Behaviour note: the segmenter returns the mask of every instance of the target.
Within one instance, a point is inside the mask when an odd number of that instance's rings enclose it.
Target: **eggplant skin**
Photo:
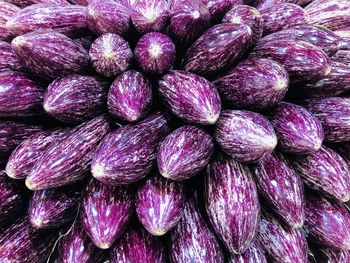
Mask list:
[[[289,79],[288,74],[284,68],[278,63],[268,59],[249,59],[243,61],[229,71],[225,75],[221,76],[216,80],[213,83],[217,88],[224,102],[231,107],[249,109],[261,109],[274,106],[283,99],[288,89]]]
[[[40,3],[49,4],[57,4],[66,5],[70,5],[70,3],[66,0],[6,0],[6,2],[8,2],[20,7],[24,7],[29,6],[35,4],[42,4]]]
[[[205,206],[210,221],[216,233],[228,249],[231,254],[241,254],[245,252],[252,243],[255,237],[260,216],[260,207],[257,189],[252,175],[248,167],[233,160],[222,157],[218,157],[208,164],[205,182]]]
[[[114,185],[129,184],[140,180],[148,175],[151,171],[153,167],[153,162],[156,157],[156,152],[159,144],[169,131],[168,120],[168,116],[160,112],[156,112],[149,116],[147,118],[135,125],[128,125],[118,129],[108,134],[102,141],[97,148],[93,156],[91,167],[92,175],[98,180],[105,184]]]
[[[328,261],[326,262],[331,263],[345,263],[350,262],[350,252],[348,251],[337,250],[329,249],[323,249],[322,252],[322,254],[326,257]]]
[[[164,246],[160,239],[151,235],[147,231],[137,224],[134,223],[132,227],[131,225],[124,234],[116,243],[114,247],[111,252],[109,259],[111,263],[126,263],[130,262],[137,263],[165,263],[167,259],[166,251]]]
[[[24,68],[21,62],[10,44],[4,41],[0,41],[0,72],[7,71],[20,71],[24,70]]]
[[[0,234],[0,262],[23,263],[32,263],[30,262],[44,263],[47,258],[50,254],[57,238],[57,231],[55,230],[40,231],[32,227],[27,216],[19,218],[11,225]]]
[[[234,159],[240,162],[255,162],[267,154],[271,153],[275,148],[277,144],[277,137],[272,126],[266,118],[259,114],[254,112],[241,110],[224,110],[221,115],[216,125],[214,137],[224,152]]]
[[[237,5],[243,4],[243,0],[201,0],[206,6],[208,9],[210,13],[213,20],[219,20],[233,7]]]
[[[158,169],[163,177],[173,180],[180,181],[188,179],[199,173],[208,163],[214,150],[214,142],[211,136],[199,128],[194,126],[186,125],[174,131],[164,139],[160,145],[157,155],[157,161]]]
[[[34,166],[26,179],[26,186],[32,190],[40,190],[53,188],[73,183],[84,178],[89,170],[93,152],[102,138],[108,133],[110,129],[108,121],[105,115],[101,115],[76,127],[62,140],[50,146]]]
[[[323,246],[346,251],[350,251],[350,215],[343,205],[333,200],[327,200],[326,198],[319,196],[307,196],[305,208],[305,226],[309,232],[312,240]]]
[[[349,167],[350,167],[350,142],[341,142],[343,143],[339,143],[332,145],[332,149],[333,149],[345,160]]]
[[[255,240],[249,247],[246,251],[245,253],[238,255],[230,254],[229,259],[228,257],[227,263],[267,263],[265,253],[259,241]]]
[[[133,195],[129,186],[114,186],[106,185],[94,179],[92,179],[84,191],[82,198],[82,205],[81,216],[84,228],[89,237],[98,248],[105,249],[110,248],[114,242],[124,231],[132,213],[133,205]]]
[[[336,199],[346,202],[350,200],[350,170],[346,162],[341,156],[331,149],[323,146],[320,150],[311,155],[297,157],[293,158],[292,164],[300,175],[301,175],[306,185],[315,190],[320,191]]]
[[[157,174],[156,174],[139,186],[136,197],[135,203],[137,216],[142,225],[146,228],[148,232],[155,236],[161,236],[165,234],[177,224],[181,217],[185,202],[185,192],[183,184],[166,179]]]
[[[269,113],[269,118],[273,126],[278,138],[278,148],[285,152],[296,154],[311,154],[317,151],[321,148],[324,137],[324,133],[321,122],[309,111],[301,106],[285,102],[281,102]]]
[[[333,57],[332,55],[332,60],[336,62],[340,62],[346,64],[350,64],[350,50],[339,50]]]
[[[0,4],[0,40],[3,41],[7,41],[11,39],[14,35],[14,33],[7,29],[6,24],[7,21],[22,9],[13,4],[8,1],[1,1]]]

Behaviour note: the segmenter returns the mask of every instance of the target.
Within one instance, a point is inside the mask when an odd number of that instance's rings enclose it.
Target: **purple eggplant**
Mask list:
[[[86,176],[86,172],[90,169],[90,164],[93,152],[100,141],[109,131],[109,125],[106,117],[102,115],[80,125],[72,130],[62,140],[52,144],[42,156],[35,164],[26,179],[26,186],[32,190],[39,190],[52,188],[66,185],[81,180]]]
[[[116,117],[126,121],[133,122],[137,121],[145,116],[149,111],[151,106],[152,100],[152,88],[151,84],[145,77],[142,73],[132,70],[130,70],[125,72],[118,76],[112,84],[108,93],[108,99],[107,101],[109,112]]]
[[[298,228],[303,225],[305,216],[304,211],[304,197],[302,181],[300,177],[282,154],[275,152],[266,156],[259,161],[254,169],[255,179],[257,183],[258,189],[261,194],[269,204],[274,213],[278,215],[289,226],[293,228]]]
[[[45,89],[33,81],[28,78],[25,74],[16,72],[11,72],[10,71],[6,72],[0,73],[0,117],[15,117],[36,116],[41,115],[43,111],[42,106]]]
[[[19,12],[21,9],[15,5],[9,2],[0,0],[0,40],[6,41],[11,39],[14,35],[11,31],[7,29],[6,24],[8,20],[12,18],[15,14]]]
[[[166,0],[137,0],[132,7],[131,19],[134,26],[139,33],[144,34],[148,32],[155,31],[161,31],[166,25],[168,19],[169,13],[168,8],[168,4]]]
[[[350,142],[344,142],[340,143],[333,145],[333,149],[345,160],[349,167],[350,167]]]
[[[306,198],[305,213],[305,225],[313,241],[318,243],[323,246],[330,247],[336,249],[346,250],[346,251],[350,250],[350,215],[343,205],[333,200],[331,201],[319,196],[309,196]]]
[[[48,87],[45,94],[43,107],[48,114],[61,121],[69,123],[80,123],[89,120],[102,112],[107,95],[107,90],[104,84],[96,78],[90,76],[74,75],[69,75],[55,80]]]
[[[350,65],[350,50],[339,50],[333,57],[332,55],[332,60],[336,62],[339,62]]]
[[[130,226],[124,234],[115,245],[110,255],[109,262],[112,263],[127,263],[131,262],[136,263],[166,263],[166,253],[165,248],[163,244],[158,238],[151,235],[147,231],[137,224],[132,226]]]
[[[252,45],[255,46],[259,41],[262,35],[263,31],[263,21],[262,17],[260,13],[256,8],[246,5],[236,5],[230,10],[226,13],[224,17],[222,22],[225,23],[232,23],[245,24],[249,26],[251,28],[252,32]]]
[[[163,74],[169,69],[170,69],[175,59],[175,45],[172,41],[168,36],[158,32],[152,32],[148,33],[141,37],[136,46],[134,51],[136,60],[140,68],[145,72],[155,74]]]
[[[159,91],[166,104],[175,115],[187,121],[205,125],[211,125],[215,123],[219,117],[221,109],[221,102],[219,94],[214,85],[202,77],[185,71],[175,70],[162,77],[159,83]]]
[[[237,110],[225,110],[221,114],[216,126],[215,138],[223,150],[225,152],[234,159],[241,162],[254,162],[273,151],[277,144],[277,137],[271,125],[266,118],[259,114],[254,112]]]
[[[236,5],[238,5],[243,4],[243,0],[201,0],[206,6],[208,9],[211,15],[214,20],[220,20],[225,14],[227,12],[233,7]]]
[[[65,35],[51,31],[37,31],[16,37],[12,42],[12,46],[17,54],[24,62],[28,69],[37,75],[52,78],[64,75],[83,72],[89,64],[89,57],[87,51],[81,46]]]
[[[260,217],[260,207],[257,190],[256,186],[251,173],[248,167],[233,160],[223,157],[218,157],[208,165],[205,181],[205,204],[207,213],[210,221],[215,231],[227,248],[231,254],[241,254],[245,252],[251,244],[255,237],[258,224]]]
[[[163,178],[158,173],[156,175],[146,180],[138,189],[135,203],[137,216],[142,224],[152,235],[161,236],[165,234],[178,223],[182,215],[183,208],[185,203],[185,199],[184,186],[180,183]]]
[[[179,222],[171,232],[169,246],[169,258],[171,263],[205,262],[212,262],[223,263],[224,259],[223,252],[217,240],[210,227],[201,213],[199,206],[197,192],[191,193],[191,198],[188,199],[183,210],[183,214]]]
[[[328,97],[329,98],[317,99],[311,99],[307,101],[305,105],[321,122],[324,130],[325,136],[325,141],[332,142],[342,142],[350,140],[350,98]]]
[[[293,165],[304,180],[305,184],[311,188],[325,193],[343,202],[346,202],[350,200],[350,170],[347,164],[341,156],[334,151],[324,146],[320,150],[311,155],[297,157],[293,158]]]
[[[279,4],[289,3],[301,5],[301,6],[305,5],[305,2],[309,2],[313,0],[252,0],[250,4],[251,4],[256,7],[259,11],[266,9]]]
[[[211,136],[199,128],[188,125],[177,129],[165,138],[160,145],[157,155],[157,162],[158,168],[162,176],[169,179],[179,181],[185,180],[196,175],[207,165],[214,150],[214,142]]]
[[[268,59],[248,59],[240,63],[226,74],[217,79],[213,84],[217,87],[222,98],[230,107],[238,108],[259,109],[270,107],[275,105],[282,100],[286,93],[288,88],[289,79],[286,70],[278,63]]]
[[[263,249],[258,240],[255,240],[249,247],[244,254],[238,255],[231,254],[228,259],[226,263],[267,263],[264,250]]]
[[[188,49],[183,62],[184,68],[188,71],[202,75],[213,75],[223,70],[237,62],[245,52],[251,41],[252,31],[249,26],[242,24],[223,23],[223,24],[215,25],[209,29]]]
[[[34,4],[54,4],[69,5],[70,3],[66,0],[5,0],[5,1],[13,4],[20,7],[25,7]]]
[[[62,189],[62,188],[34,191],[33,195],[30,200],[28,212],[30,222],[32,226],[39,229],[43,229],[60,227],[72,221],[76,214],[80,199],[80,192],[70,187]]]
[[[14,71],[21,71],[24,69],[22,64],[12,47],[9,43],[2,41],[0,41],[0,72],[5,71],[13,70]]]
[[[135,125],[128,125],[108,134],[102,141],[95,151],[91,167],[92,175],[98,180],[106,184],[114,185],[129,184],[140,180],[145,177],[151,172],[156,155],[157,149],[160,142],[167,134],[169,130],[168,123],[168,116],[158,112],[151,115],[141,122]]]
[[[350,50],[350,26],[347,28],[335,31],[334,33],[341,38],[341,49],[346,50]]]
[[[133,206],[133,196],[129,186],[114,186],[106,185],[94,179],[92,179],[83,193],[81,216],[84,228],[86,232],[95,245],[96,246],[102,249],[107,249],[111,247],[114,242],[124,231],[129,221]]]
[[[307,263],[307,257],[308,247],[306,239],[302,230],[300,229],[287,229],[282,226],[279,222],[268,213],[264,212],[262,218],[260,222],[258,233],[258,239],[262,246],[269,256],[277,262],[292,263]]]
[[[127,70],[130,66],[133,54],[128,43],[121,37],[115,34],[110,33],[106,33],[95,40],[92,44],[89,53],[92,65],[96,72],[106,77],[114,77]]]
[[[326,257],[327,263],[349,263],[350,261],[350,251],[337,250],[329,249],[323,249],[322,252],[323,256]]]
[[[319,150],[322,145],[324,134],[321,122],[310,112],[304,108],[300,106],[284,102],[280,102],[276,108],[274,108],[270,114],[270,119],[278,138],[278,147],[283,151],[296,154],[310,154]]]
[[[128,9],[118,1],[108,0],[101,1],[99,0],[93,0],[88,3],[87,9],[87,22],[90,30],[100,35],[107,33],[112,33],[120,35],[124,35],[128,32],[129,28],[130,13]]]

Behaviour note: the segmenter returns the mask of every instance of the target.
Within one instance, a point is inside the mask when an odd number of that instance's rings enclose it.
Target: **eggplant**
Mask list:
[[[339,62],[350,65],[350,50],[339,50],[333,57],[332,55],[332,60],[336,62]]]
[[[211,15],[213,20],[216,21],[220,20],[225,14],[227,12],[233,7],[236,5],[239,5],[243,3],[243,0],[201,0],[206,6],[209,11]]]
[[[264,250],[263,249],[258,240],[255,240],[249,247],[244,254],[237,255],[231,254],[228,259],[226,263],[267,263]]]
[[[341,143],[340,143],[332,145],[332,149],[333,149],[345,160],[349,167],[350,167],[350,142],[343,142]]]
[[[21,62],[10,44],[4,41],[0,41],[0,72],[5,71],[12,71],[10,70],[16,71],[20,71],[24,70],[24,68]]]
[[[275,5],[286,3],[299,4],[297,5],[304,6],[314,0],[254,0],[252,4],[260,11],[271,7]]]
[[[325,256],[327,261],[327,263],[346,263],[350,262],[350,252],[348,251],[337,250],[329,249],[323,249],[322,252],[323,256]]]
[[[55,4],[67,5],[71,4],[66,0],[6,0],[6,2],[8,2],[20,7],[25,7],[30,5],[35,4],[45,3],[50,4],[50,3]]]
[[[1,1],[0,4],[0,40],[5,41],[7,41],[11,39],[14,35],[14,33],[7,29],[6,24],[8,20],[21,10],[20,8],[13,4],[9,2],[5,1]]]
[[[350,27],[333,32],[341,38],[341,49],[344,50],[350,50]]]

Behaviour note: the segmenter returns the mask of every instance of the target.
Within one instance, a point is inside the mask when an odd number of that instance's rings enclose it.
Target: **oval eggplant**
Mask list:
[[[221,103],[219,94],[214,85],[202,77],[185,71],[175,70],[164,76],[159,82],[159,91],[167,106],[175,115],[187,121],[205,125],[210,125],[215,123],[219,117],[221,109]]]
[[[102,112],[107,95],[107,89],[102,83],[95,78],[90,76],[74,75],[70,75],[57,79],[49,85],[45,93],[43,107],[47,113],[57,119],[67,123],[80,123],[89,120]]]
[[[325,249],[321,251],[323,252],[322,253],[327,259],[327,263],[346,263],[350,262],[350,251],[346,251],[329,249]]]
[[[52,188],[66,185],[83,179],[86,175],[85,173],[89,170],[93,152],[100,141],[109,130],[109,125],[106,117],[102,115],[80,125],[72,130],[62,140],[57,142],[50,146],[42,156],[35,164],[26,179],[26,186],[32,190],[39,190]]]
[[[223,24],[215,25],[206,31],[187,51],[183,63],[185,70],[202,75],[213,75],[223,70],[237,62],[244,54],[251,41],[252,31],[249,26],[242,24],[223,23]]]
[[[112,77],[116,76],[125,71],[129,68],[133,55],[129,45],[123,38],[115,34],[108,33],[101,36],[94,41],[91,46],[89,53],[92,65],[96,72],[106,77]]]
[[[152,100],[152,88],[151,84],[145,77],[142,73],[132,70],[130,70],[125,72],[118,76],[112,84],[109,90],[107,103],[109,111],[114,116],[126,121],[133,122],[137,121],[144,117],[149,111],[151,106]]]
[[[249,247],[244,254],[238,255],[233,255],[231,254],[228,259],[227,263],[267,263],[264,250],[263,249],[258,240],[255,240]]]
[[[350,50],[350,26],[347,28],[345,28],[334,32],[335,34],[341,38],[341,49],[346,50]]]
[[[343,158],[334,151],[324,146],[320,150],[311,155],[293,158],[293,165],[304,180],[305,184],[311,188],[325,193],[343,202],[346,202],[350,200],[350,170]]]
[[[332,60],[338,62],[350,65],[350,50],[339,50],[333,57],[332,55]]]
[[[224,151],[231,157],[241,162],[254,162],[273,151],[277,144],[277,138],[272,126],[262,115],[250,111],[232,110],[225,110],[221,114],[216,126],[215,135],[214,134],[216,140]]]
[[[324,136],[324,134],[321,122],[310,112],[304,108],[300,106],[285,102],[281,102],[270,114],[269,118],[273,126],[278,138],[278,147],[283,151],[296,154],[310,154],[316,152],[321,148]]]
[[[241,254],[245,252],[251,244],[256,234],[258,223],[260,219],[260,207],[257,190],[256,186],[251,173],[248,167],[233,160],[221,157],[219,157],[208,164],[207,173],[205,179],[205,206],[210,221],[215,231],[227,248],[231,254]]]
[[[81,216],[83,225],[86,232],[95,245],[96,246],[102,249],[107,249],[111,247],[114,242],[124,231],[129,221],[133,207],[133,196],[129,186],[114,186],[106,185],[94,179],[92,179],[83,193],[82,200],[82,205]]]
[[[8,20],[21,10],[20,8],[13,4],[9,2],[0,0],[0,40],[6,41],[11,39],[15,34],[9,30],[7,29],[6,24]]]
[[[202,130],[194,126],[187,125],[177,129],[165,138],[160,145],[157,155],[157,161],[158,169],[163,177],[178,181],[189,179],[197,174],[207,165],[214,150],[214,142],[211,136]]]
[[[6,42],[2,41],[0,41],[0,72],[5,71],[13,70],[14,71],[20,71],[24,70],[24,68],[21,62],[10,44]]]
[[[64,75],[78,73],[84,71],[89,64],[89,57],[87,52],[83,47],[76,43],[68,37],[62,34],[51,31],[36,31],[19,36],[12,40],[12,46],[17,54],[24,62],[28,69],[37,75],[52,78]]]
[[[29,6],[33,4],[54,4],[69,5],[70,3],[66,0],[6,0],[6,2],[8,2],[20,7],[24,7]]]
[[[284,68],[278,63],[268,59],[248,59],[240,63],[226,74],[225,74],[212,83],[217,87],[222,98],[230,107],[236,108],[261,109],[273,106],[283,99],[287,91],[289,81],[288,74]]]
[[[221,19],[225,14],[227,12],[233,7],[236,5],[238,5],[243,4],[243,0],[201,0],[206,6],[210,13],[214,21],[217,21]]]
[[[106,184],[114,185],[129,184],[140,180],[145,177],[151,172],[159,143],[165,137],[169,130],[168,123],[168,117],[160,112],[158,112],[151,115],[141,122],[135,125],[130,125],[120,128],[115,131],[108,134],[102,141],[95,151],[91,167],[92,175],[98,180]]]
[[[134,51],[136,60],[140,68],[145,72],[155,74],[163,74],[169,69],[170,69],[175,59],[175,45],[172,41],[168,36],[158,32],[152,32],[146,34],[140,38],[136,46]]]
[[[269,8],[275,5],[287,3],[289,3],[301,5],[305,5],[306,4],[302,2],[313,1],[311,0],[254,0],[251,4],[256,7],[259,11]]]

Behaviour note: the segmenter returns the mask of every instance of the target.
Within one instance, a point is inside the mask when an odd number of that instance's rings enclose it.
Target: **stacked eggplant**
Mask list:
[[[32,263],[53,262],[76,263],[104,262],[119,263],[267,263],[350,262],[350,0],[62,0],[0,0],[0,263]]]

